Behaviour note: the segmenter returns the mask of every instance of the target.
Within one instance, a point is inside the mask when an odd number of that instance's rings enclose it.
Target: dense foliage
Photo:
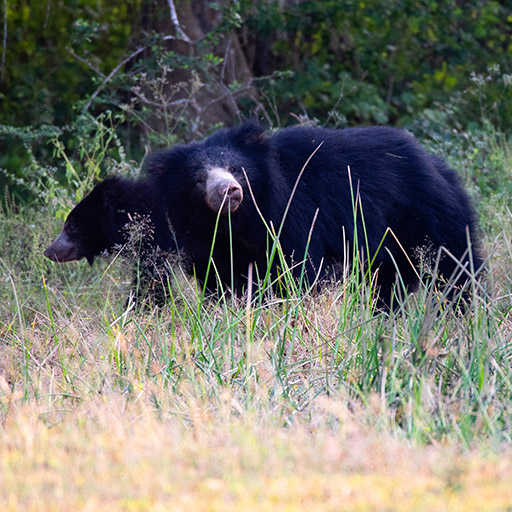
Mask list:
[[[269,74],[275,67],[294,70],[293,79],[279,83],[277,97],[291,105],[302,103],[309,113],[315,113],[322,122],[341,94],[348,95],[336,106],[349,122],[406,122],[427,107],[451,100],[471,87],[477,74],[487,74],[487,68],[495,68],[499,76],[487,92],[486,108],[499,101],[501,107],[491,114],[496,122],[510,127],[510,106],[503,102],[504,81],[511,80],[507,73],[512,73],[512,6],[506,2],[472,0],[468,2],[427,0],[422,2],[408,0],[368,1],[295,2],[284,8],[277,2],[256,2],[246,22],[255,41],[262,41],[271,55],[260,53],[259,67]],[[460,125],[476,119],[481,115],[478,96],[467,104],[459,119]],[[506,97],[512,98],[510,87]]]
[[[425,136],[473,131],[485,127],[508,133],[512,127],[512,8],[508,2],[482,0],[437,2],[433,0],[343,1],[287,1],[245,0],[238,2],[205,2],[57,0],[33,2],[8,0],[2,4],[3,36],[0,88],[2,106],[0,117],[0,186],[26,201],[41,193],[35,182],[55,179],[73,190],[81,185],[71,179],[68,163],[62,157],[64,147],[80,181],[84,175],[87,136],[93,138],[97,115],[106,115],[130,158],[140,161],[147,150],[202,136],[216,127],[255,115],[271,126],[313,121],[322,125],[391,124],[406,126]],[[118,146],[111,145],[106,152],[119,162]],[[97,177],[105,172],[106,166],[97,169]],[[179,26],[170,7],[175,8]]]

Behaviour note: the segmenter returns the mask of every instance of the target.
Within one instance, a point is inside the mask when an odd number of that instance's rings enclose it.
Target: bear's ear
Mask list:
[[[239,126],[233,129],[231,134],[234,144],[241,147],[251,146],[252,147],[263,147],[267,145],[268,137],[262,126],[256,122],[250,121]]]

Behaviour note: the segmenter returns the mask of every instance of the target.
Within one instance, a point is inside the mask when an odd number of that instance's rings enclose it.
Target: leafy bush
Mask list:
[[[342,91],[346,96],[338,105],[338,109],[352,123],[407,122],[419,111],[450,98],[457,92],[462,93],[471,83],[473,74],[485,73],[490,65],[501,65],[505,77],[512,72],[510,36],[512,32],[512,7],[503,2],[478,0],[463,3],[454,1],[442,2],[433,1],[413,2],[406,0],[372,1],[268,2],[245,0],[243,10],[245,37],[258,47],[267,49],[256,53],[254,67],[264,74],[277,68],[293,70],[293,77],[276,85],[275,92],[277,98],[283,100],[283,113],[301,106],[323,122]],[[512,89],[504,87],[504,83],[497,82],[486,89],[485,103],[490,109],[496,101],[501,107],[494,112],[494,119],[504,130],[511,127]],[[479,104],[469,105],[461,112],[459,122],[464,125],[479,118]],[[350,86],[343,91],[343,82]]]
[[[428,0],[419,3],[406,0],[336,2],[332,0],[268,2],[262,0],[220,1],[207,4],[177,4],[178,26],[168,10],[175,3],[162,0],[150,5],[140,1],[99,3],[91,0],[60,1],[34,4],[24,1],[8,4],[0,92],[3,102],[0,118],[0,187],[28,201],[33,199],[50,173],[62,185],[68,183],[74,168],[54,161],[56,135],[69,152],[79,149],[89,135],[81,128],[100,115],[112,112],[113,125],[129,157],[140,161],[148,151],[201,136],[223,124],[229,124],[250,116],[262,118],[271,126],[310,121],[336,127],[358,124],[395,124],[412,127],[434,138],[446,133],[492,129],[509,134],[512,116],[512,8],[503,2],[480,0],[439,2]],[[107,160],[95,172],[97,177],[107,165]],[[243,69],[243,80],[236,72]]]

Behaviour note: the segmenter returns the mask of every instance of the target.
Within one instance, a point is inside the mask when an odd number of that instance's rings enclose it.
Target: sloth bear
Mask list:
[[[253,263],[253,279],[258,283],[270,267],[273,280],[287,266],[295,277],[304,276],[307,283],[321,282],[347,261],[357,257],[375,274],[383,303],[388,305],[398,276],[407,289],[412,291],[417,287],[421,248],[428,247],[436,255],[443,246],[437,271],[460,288],[473,268],[479,270],[483,262],[478,250],[477,221],[469,199],[454,171],[439,158],[428,153],[407,132],[392,128],[376,127],[335,130],[311,127],[290,127],[269,136],[257,123],[249,122],[234,128],[222,130],[202,141],[174,147],[152,157],[142,178],[135,181],[112,177],[101,183],[71,211],[61,233],[44,252],[48,258],[61,262],[86,258],[91,263],[96,255],[127,241],[127,226],[136,215],[148,216],[153,224],[153,233],[146,243],[167,252],[183,254],[190,271],[212,292],[220,285],[240,295],[247,286],[249,265]],[[278,236],[278,246],[286,262],[275,255],[269,266],[269,259]]]

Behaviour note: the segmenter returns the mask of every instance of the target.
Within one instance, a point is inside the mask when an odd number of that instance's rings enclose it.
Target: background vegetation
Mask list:
[[[129,0],[2,0],[0,78],[0,183],[3,193],[0,216],[0,509],[15,510],[300,510],[506,510],[512,506],[510,486],[512,419],[512,178],[512,9],[507,1],[270,1],[208,2]],[[437,288],[426,286],[390,316],[372,310],[371,289],[347,268],[343,281],[313,297],[296,293],[250,304],[227,297],[206,301],[177,266],[171,301],[161,309],[138,309],[128,300],[132,272],[117,254],[90,267],[84,262],[59,266],[44,259],[42,252],[74,204],[105,174],[138,174],[148,151],[197,138],[247,117],[257,117],[271,129],[300,122],[336,127],[370,124],[392,124],[410,129],[430,150],[444,156],[461,175],[481,215],[482,240],[490,264],[485,290],[473,283],[474,302],[464,316],[439,306]]]
[[[491,127],[507,134],[512,128],[512,9],[507,2],[472,0],[468,2],[393,0],[383,2],[291,1],[188,2],[146,1],[51,0],[34,2],[5,0],[3,7],[3,40],[0,74],[0,168],[0,185],[24,200],[33,200],[34,157],[43,165],[52,167],[51,176],[61,181],[65,173],[63,159],[56,159],[55,138],[83,159],[83,142],[99,115],[108,115],[127,157],[139,162],[149,150],[200,137],[221,124],[232,124],[246,117],[257,117],[272,128],[310,120],[330,127],[367,124],[392,124],[406,127],[428,138],[440,133],[444,138]]]

